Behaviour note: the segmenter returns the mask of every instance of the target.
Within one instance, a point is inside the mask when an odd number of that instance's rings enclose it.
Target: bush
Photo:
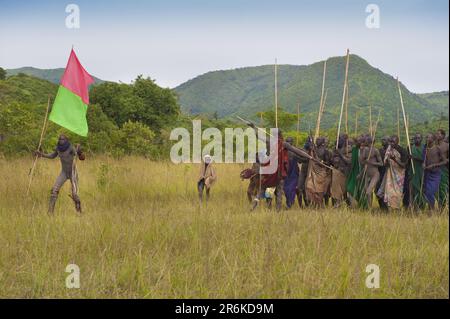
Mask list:
[[[152,158],[156,158],[158,153],[157,147],[153,144],[155,136],[155,133],[149,128],[146,125],[139,122],[135,122],[127,121],[122,127],[120,131],[121,138],[120,143],[117,147],[124,150],[125,154],[130,155],[139,155]]]

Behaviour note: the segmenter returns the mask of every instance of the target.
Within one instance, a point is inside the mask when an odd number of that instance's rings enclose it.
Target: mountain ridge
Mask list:
[[[5,69],[8,76],[16,75],[20,73],[36,77],[42,79],[46,80],[55,84],[59,84],[65,69],[63,68],[43,69],[30,66],[23,67],[10,69]],[[104,82],[104,80],[97,78],[99,77],[92,76],[95,81],[94,84],[100,84]]]
[[[195,115],[203,114],[225,118],[231,118],[237,115],[255,119],[258,112],[274,109],[274,65],[261,65],[211,71],[197,76],[172,89],[177,93],[182,112]],[[372,115],[375,119],[379,110],[381,114],[381,125],[392,124],[397,120],[397,109],[400,105],[396,81],[394,77],[371,65],[361,57],[351,54],[350,58],[349,73],[349,126],[356,127],[355,115],[357,111],[361,121],[358,125],[368,125],[368,105],[374,106]],[[278,65],[278,105],[287,112],[296,113],[299,100],[303,118],[300,128],[307,129],[314,125],[319,104],[324,60],[305,65],[285,64]],[[410,92],[405,86],[401,84],[406,110],[412,124],[423,122],[424,118],[431,120],[448,115],[448,91],[421,93]],[[345,56],[327,58],[327,74],[325,86],[328,90],[327,99],[322,124],[323,129],[337,126],[342,97],[345,63]],[[8,76],[23,73],[58,84],[63,73],[64,68],[48,69],[41,69],[33,67],[24,67],[13,69],[6,69]],[[95,76],[96,84],[106,82]]]
[[[182,110],[186,113],[198,114],[203,113],[215,114],[220,117],[246,116],[255,119],[257,112],[265,111],[274,107],[274,65],[263,65],[225,70],[212,71],[196,77],[174,88],[178,95]],[[380,109],[381,116],[391,121],[394,116],[396,121],[397,108],[400,104],[396,80],[393,76],[385,73],[380,69],[372,66],[364,59],[356,55],[350,55],[349,74],[349,123],[356,111],[368,113],[368,105],[373,105],[373,118]],[[323,66],[324,60],[307,65],[298,65],[286,64],[278,65],[278,105],[289,112],[296,113],[297,105],[300,99],[301,112],[308,121],[315,121],[320,100]],[[327,74],[325,87],[328,88],[327,101],[323,121],[323,128],[329,128],[337,125],[336,119],[339,115],[343,88],[345,64],[345,56],[327,58]],[[436,92],[420,95],[410,91],[401,83],[402,92],[406,108],[412,123],[422,122],[424,115],[431,119],[442,113],[448,116],[448,109],[445,105],[445,91],[444,98],[436,99]]]

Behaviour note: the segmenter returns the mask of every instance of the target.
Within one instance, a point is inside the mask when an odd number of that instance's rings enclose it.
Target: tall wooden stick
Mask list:
[[[356,110],[355,115],[355,137],[357,136],[358,130],[358,110]]]
[[[319,137],[320,133],[320,126],[322,117],[324,110],[327,97],[328,88],[327,90],[326,88],[325,92],[324,97],[322,101],[322,105],[320,106],[317,123],[316,128],[316,130],[314,138],[314,144],[316,140]]]
[[[400,124],[399,117],[400,119],[399,112],[399,107],[397,107],[397,134],[399,141],[400,144]]]
[[[408,132],[409,130],[409,122],[410,124],[409,120],[409,116],[407,113],[406,120],[406,124],[408,128]]]
[[[372,137],[373,134],[372,118],[372,107],[373,106],[369,105],[369,132]]]
[[[320,102],[318,116],[316,124],[316,128],[314,138],[314,144],[316,140],[316,139],[318,136],[320,129],[320,123],[322,107],[324,98],[325,84],[326,75],[327,61],[324,61],[323,74]]]
[[[400,88],[400,83],[397,76],[397,82],[400,98],[400,99],[402,110],[406,136],[408,148],[409,151],[412,169],[413,174],[415,174],[414,163],[413,163],[411,146],[410,141],[408,128],[407,123],[405,110],[403,101],[401,87]]]
[[[275,59],[274,72],[274,82],[275,100],[275,125],[277,129],[278,127],[278,96],[277,79],[277,59]]]
[[[48,101],[45,116],[43,125],[41,131],[41,133],[37,149],[37,151],[39,151],[42,145],[43,136],[44,136],[47,126],[47,122],[48,114],[50,106],[50,94],[48,97]],[[26,194],[28,196],[34,174],[34,172],[37,162],[39,156],[37,155],[36,155],[29,173],[29,180],[27,189]]]
[[[372,150],[375,142],[375,137],[378,125],[380,118],[381,110],[378,111],[377,121],[376,121],[374,129],[371,135],[372,140],[371,147],[369,150],[369,152],[367,160],[369,160],[371,155]],[[367,163],[366,166],[367,168]]]
[[[371,134],[372,140],[372,142],[369,151],[368,156],[366,160],[369,161],[372,154],[372,152],[374,145],[375,141],[375,137],[378,125],[380,118],[380,111],[379,109],[377,120],[374,129],[373,134]],[[363,173],[362,178],[361,180],[364,181],[365,176],[367,169],[367,164],[366,162]]]
[[[298,102],[297,107],[297,133],[296,144],[298,147],[299,143],[299,139],[300,123],[300,102]]]
[[[320,114],[319,129],[320,132],[320,124],[325,107],[327,98],[328,88],[325,91],[325,93],[321,109]]]
[[[339,138],[341,127],[342,118],[344,105],[345,103],[345,99],[347,87],[348,70],[349,62],[349,49],[347,49],[347,54],[345,71],[344,86],[342,98],[342,102],[341,106],[339,122],[338,127],[336,142],[336,149],[338,149],[339,139]]]
[[[348,91],[349,92],[348,80],[347,78],[346,90],[346,94],[345,111],[345,132],[348,136],[348,111],[349,95]],[[348,142],[348,139],[347,140]]]

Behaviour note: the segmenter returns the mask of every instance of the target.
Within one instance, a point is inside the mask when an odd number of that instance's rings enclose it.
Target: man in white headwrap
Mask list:
[[[206,187],[206,200],[208,200],[209,199],[210,191],[211,186],[214,184],[217,179],[216,173],[214,168],[212,165],[212,159],[210,155],[205,155],[204,157],[204,161],[201,165],[199,177],[197,185],[200,202],[203,198],[203,191]]]

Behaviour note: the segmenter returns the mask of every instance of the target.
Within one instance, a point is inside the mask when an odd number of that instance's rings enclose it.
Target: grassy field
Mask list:
[[[448,212],[427,214],[365,212],[345,209],[316,211],[295,209],[278,213],[263,208],[251,213],[245,195],[246,183],[239,180],[240,165],[217,165],[218,179],[208,205],[199,206],[195,191],[198,167],[194,165],[174,165],[170,163],[157,163],[139,158],[113,159],[99,156],[79,163],[80,192],[84,213],[78,216],[69,197],[70,187],[68,182],[61,191],[54,216],[50,217],[46,213],[50,189],[60,169],[59,160],[39,160],[30,198],[25,196],[30,157],[11,161],[0,159],[0,297],[53,298],[276,298],[449,298],[449,225]],[[67,264],[80,266],[81,289],[68,289],[65,285]],[[365,286],[367,264],[377,264],[380,268],[380,289],[370,289]]]

